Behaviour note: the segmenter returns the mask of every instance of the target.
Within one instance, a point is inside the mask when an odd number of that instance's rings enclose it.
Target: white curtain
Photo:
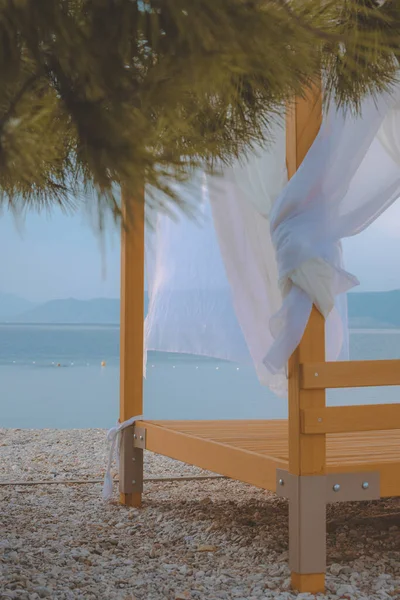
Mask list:
[[[281,395],[285,392],[286,376],[272,377],[263,364],[266,349],[272,342],[269,326],[270,315],[280,307],[281,301],[274,250],[272,246],[268,216],[272,204],[287,182],[285,162],[285,131],[281,124],[277,124],[271,133],[275,141],[268,148],[257,148],[247,160],[223,171],[220,176],[209,177],[199,174],[195,185],[191,185],[189,194],[194,204],[202,207],[202,212],[194,222],[182,216],[174,221],[161,213],[152,218],[153,230],[148,229],[146,245],[146,268],[149,296],[149,309],[145,324],[145,349],[204,355],[244,363],[254,363],[260,380]],[[189,193],[181,188],[179,192]]]
[[[162,213],[147,215],[150,225],[146,231],[146,273],[149,301],[148,312],[145,322],[145,350],[152,350],[200,355],[247,363],[252,362],[233,308],[229,284],[227,280],[213,224],[204,175],[198,173],[189,187],[181,186],[175,190],[181,194],[190,194],[191,206],[197,206],[196,219],[190,219],[181,214],[171,217]]]
[[[378,132],[378,138],[388,154],[396,164],[400,165],[400,106],[398,103],[390,110],[389,110]]]
[[[317,138],[298,171],[286,186],[284,129],[276,125],[274,146],[256,152],[245,162],[224,170],[222,175],[197,182],[194,201],[202,206],[201,224],[182,218],[174,221],[164,215],[158,215],[147,245],[147,272],[150,302],[145,331],[147,349],[199,354],[242,362],[252,360],[261,382],[281,396],[287,394],[286,367],[288,358],[301,339],[314,302],[327,318],[327,359],[346,358],[348,349],[345,292],[358,283],[356,277],[344,270],[340,239],[360,232],[382,213],[400,194],[400,119],[396,96],[364,101],[361,119],[331,108],[325,119]]]
[[[327,319],[330,352],[327,359],[335,358],[343,345],[344,329],[334,305],[343,300],[342,294],[359,283],[355,277],[344,270],[340,239],[360,233],[400,196],[400,165],[391,158],[398,136],[383,133],[392,133],[393,121],[399,95],[382,96],[376,101],[367,99],[362,106],[362,116],[358,118],[332,108],[328,114],[314,143],[298,171],[288,184],[273,208],[270,216],[272,237],[277,257],[280,285],[284,298],[281,309],[272,317],[271,326],[275,340],[267,351],[264,363],[271,372],[283,372],[289,357],[301,339],[314,302]],[[383,135],[385,140],[386,149],[380,141]]]
[[[285,131],[282,125],[277,124],[273,132],[274,144],[264,149],[258,148],[244,164],[237,163],[230,169],[225,169],[222,177],[207,178],[214,223],[225,268],[231,288],[233,305],[253,361],[260,382],[267,386],[279,396],[285,396],[287,386],[285,373],[273,374],[266,368],[263,362],[267,348],[274,342],[270,329],[270,318],[281,306],[282,298],[278,283],[278,271],[270,231],[269,215],[274,202],[287,183]]]

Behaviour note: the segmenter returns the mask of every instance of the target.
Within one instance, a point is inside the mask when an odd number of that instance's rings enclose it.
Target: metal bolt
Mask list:
[[[369,483],[367,482],[363,482],[362,484],[362,488],[365,490],[369,488]]]
[[[134,480],[133,479],[132,484],[136,484],[136,480]]]
[[[134,463],[136,460],[136,458],[134,457],[132,459]]]
[[[318,422],[320,422],[321,423],[323,419],[322,418],[318,418]]]
[[[134,435],[134,439],[137,439],[137,435],[135,433]]]
[[[279,484],[280,486],[284,486],[284,480],[283,479],[279,479]]]
[[[314,377],[316,377],[320,376],[319,375],[316,371],[314,375],[316,376]]]
[[[141,442],[142,440],[143,442],[143,438],[144,439],[142,435],[140,437]]]
[[[339,492],[341,488],[340,484],[335,484],[333,487],[333,491],[335,492]]]

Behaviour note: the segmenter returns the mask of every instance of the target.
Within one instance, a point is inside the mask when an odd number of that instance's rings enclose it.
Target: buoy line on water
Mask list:
[[[57,362],[52,361],[50,365],[59,368],[65,368],[75,366],[79,367],[82,366],[94,366],[90,364],[92,363],[78,364],[74,362],[70,362],[69,364],[64,364]],[[106,361],[101,361],[100,366],[104,369],[107,365]],[[222,367],[216,365],[215,370],[219,371]],[[176,365],[171,365],[172,369],[177,369]],[[154,368],[157,366],[153,363],[150,368]],[[36,361],[32,361],[32,365],[37,365]],[[235,367],[236,371],[238,371],[241,369],[239,367]],[[38,366],[49,366],[46,362],[45,364]],[[194,367],[197,371],[200,367],[196,365],[197,366]],[[14,360],[12,364],[18,364]],[[25,362],[21,364],[26,364]],[[21,365],[16,365],[19,366]]]

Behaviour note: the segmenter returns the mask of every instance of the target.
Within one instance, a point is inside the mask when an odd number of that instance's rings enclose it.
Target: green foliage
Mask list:
[[[334,97],[338,104],[351,104],[355,111],[359,109],[361,99],[368,94],[374,94],[390,89],[397,80],[399,50],[400,2],[393,0],[382,2],[378,0],[360,0],[356,2],[347,0],[347,2],[332,2],[329,8],[332,22],[336,23],[337,40],[330,40],[322,48],[322,62],[324,70],[328,75],[326,93],[327,97]]]
[[[282,114],[285,102],[296,94],[301,94],[323,67],[328,96],[358,108],[361,96],[388,88],[395,78],[398,52],[399,2],[394,0],[381,4],[368,0],[294,0],[289,4],[282,0],[0,0],[0,204],[18,212],[26,207],[42,208],[57,203],[65,208],[96,200],[102,213],[106,207],[119,214],[118,188],[125,185],[134,199],[142,197],[143,186],[164,191],[166,202],[181,203],[171,190],[171,182],[184,180],[200,165],[228,162],[249,150],[254,143],[269,141],[269,125]]]

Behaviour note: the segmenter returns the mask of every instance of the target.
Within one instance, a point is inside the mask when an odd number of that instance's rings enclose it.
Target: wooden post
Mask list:
[[[297,98],[289,108],[286,120],[286,159],[288,174],[290,179],[298,169],[317,135],[321,125],[322,119],[322,94],[320,85],[315,85],[308,91],[303,98]]]
[[[300,390],[299,367],[301,363],[325,361],[325,322],[323,317],[314,306],[302,340],[289,361],[289,472],[297,476],[313,475],[324,475],[326,470],[326,443],[324,434],[309,436],[301,433],[300,424],[300,409],[325,407],[325,390]],[[322,95],[320,86],[316,86],[303,98],[296,99],[288,113],[286,133],[286,156],[289,178],[293,175],[300,165],[318,133],[322,119]],[[311,530],[307,532],[307,525],[300,528],[301,516],[301,498],[288,508],[291,514],[289,527],[297,526],[298,530],[289,532],[289,544],[296,545],[295,551],[301,553],[306,545],[307,538],[311,537]],[[325,573],[300,573],[292,572],[292,587],[301,592],[317,593],[325,590]],[[315,529],[324,529],[318,532],[320,542],[325,539],[326,531],[324,517],[326,509],[321,509],[319,523],[317,518],[311,526],[315,536]]]
[[[127,217],[127,206],[128,198],[126,190],[122,190],[122,203],[123,213],[126,224],[122,224],[121,237],[121,306],[120,329],[120,423],[143,412],[143,362],[144,308],[144,196],[140,201],[132,200],[131,214]],[[139,507],[141,503],[141,492],[120,493],[120,502],[125,505]],[[132,469],[132,458],[129,453],[121,453],[121,463],[130,459],[130,465],[120,464],[120,470],[130,473]]]

